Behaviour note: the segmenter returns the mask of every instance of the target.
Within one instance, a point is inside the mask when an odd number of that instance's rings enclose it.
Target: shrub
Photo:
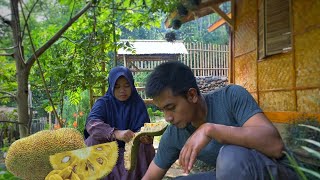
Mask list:
[[[286,140],[288,147],[293,150],[293,155],[286,154],[289,160],[291,165],[295,170],[298,174],[300,179],[306,180],[307,179],[314,179],[315,177],[320,179],[320,141],[319,143],[320,137],[320,122],[315,118],[303,118],[303,117],[293,121],[293,123],[288,126],[288,131],[289,135]],[[301,154],[305,156],[304,158],[301,158]]]

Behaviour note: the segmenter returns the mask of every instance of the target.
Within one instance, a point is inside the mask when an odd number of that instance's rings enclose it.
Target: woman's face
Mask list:
[[[117,80],[115,84],[114,91],[114,96],[120,101],[126,101],[131,95],[131,87],[129,83],[125,77],[124,76],[120,76]]]

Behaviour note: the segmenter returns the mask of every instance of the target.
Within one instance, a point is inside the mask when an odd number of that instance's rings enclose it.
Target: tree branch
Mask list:
[[[12,46],[14,47],[4,48],[0,48],[0,50],[11,50],[17,47],[18,46]]]
[[[54,113],[59,122],[60,126],[63,127],[63,123],[59,117],[54,106],[54,104],[50,95],[46,82],[44,78],[43,72],[39,61],[37,56],[35,54],[35,47],[32,38],[30,29],[28,24],[26,24],[26,28],[29,36],[32,49],[33,52],[35,57],[35,61],[36,61],[39,67],[40,72],[41,76],[42,79],[46,90],[46,93],[51,104],[53,108]],[[26,21],[26,16],[25,16],[22,8],[22,4],[20,3],[21,8],[22,10],[22,14],[25,21]],[[31,127],[32,118],[31,118],[30,119],[27,127]],[[30,116],[31,117],[33,117],[32,116],[32,112]],[[30,129],[29,130],[30,132]]]
[[[8,92],[2,91],[0,91],[0,94],[6,94],[14,98],[17,97],[13,94]]]
[[[38,2],[40,0],[38,0],[32,5],[34,6],[32,6],[30,11],[26,8],[28,11],[28,15],[27,15],[26,19],[22,33],[22,40],[24,35],[24,34],[28,20],[29,20],[31,13],[33,10],[35,6]],[[25,3],[22,1],[22,2],[24,5],[26,7]]]
[[[70,38],[65,36],[61,36],[61,38],[63,38],[74,44],[78,44],[78,42],[74,40],[73,40]]]
[[[1,123],[11,123],[18,124],[25,125],[25,123],[23,123],[16,121],[10,121],[0,120]]]
[[[10,98],[14,98],[11,96],[0,96],[0,99]]]
[[[10,26],[11,26],[11,21],[7,19],[0,15],[0,19],[3,20],[1,21]]]
[[[0,53],[0,56],[9,56],[14,57],[14,54],[13,53],[7,54],[9,53]]]
[[[56,42],[67,29],[78,19],[91,7],[92,2],[90,1],[91,2],[87,3],[85,7],[80,11],[64,25],[56,34],[41,47],[28,59],[27,64],[30,68],[35,61],[36,59],[36,57],[38,57],[46,51],[52,44]]]

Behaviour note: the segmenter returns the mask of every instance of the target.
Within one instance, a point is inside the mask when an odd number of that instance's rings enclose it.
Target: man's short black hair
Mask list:
[[[200,95],[200,92],[196,82],[196,79],[191,69],[186,65],[178,61],[170,61],[161,64],[154,69],[152,73],[148,76],[146,86],[146,95],[149,97],[153,98],[160,95],[160,93],[164,90],[168,88],[172,90],[173,95],[178,96],[176,95],[186,96],[187,93],[190,88],[194,88],[196,89],[198,94]]]

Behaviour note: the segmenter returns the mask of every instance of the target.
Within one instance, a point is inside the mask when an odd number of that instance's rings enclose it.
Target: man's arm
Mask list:
[[[180,153],[179,160],[180,164],[183,168],[184,172],[188,173],[191,169],[196,159],[196,157],[203,147],[209,143],[212,138],[223,144],[231,144],[245,147],[255,149],[268,156],[272,158],[278,158],[282,156],[282,152],[284,148],[284,144],[277,130],[273,125],[267,118],[263,113],[257,113],[250,118],[244,123],[242,127],[237,127],[211,123],[206,123],[200,126],[187,141]]]
[[[154,162],[155,161],[152,161],[149,166],[147,171],[142,179],[143,180],[161,180],[163,178],[167,171],[167,169],[163,169],[157,166]]]
[[[230,144],[237,145],[249,148],[255,149],[270,157],[274,158],[278,158],[282,156],[282,152],[284,148],[284,144],[277,129],[272,124],[263,113],[257,113],[250,118],[244,123],[242,127],[237,127],[220,125],[216,124],[207,124],[206,133],[210,137],[216,140],[221,143],[226,144]]]

